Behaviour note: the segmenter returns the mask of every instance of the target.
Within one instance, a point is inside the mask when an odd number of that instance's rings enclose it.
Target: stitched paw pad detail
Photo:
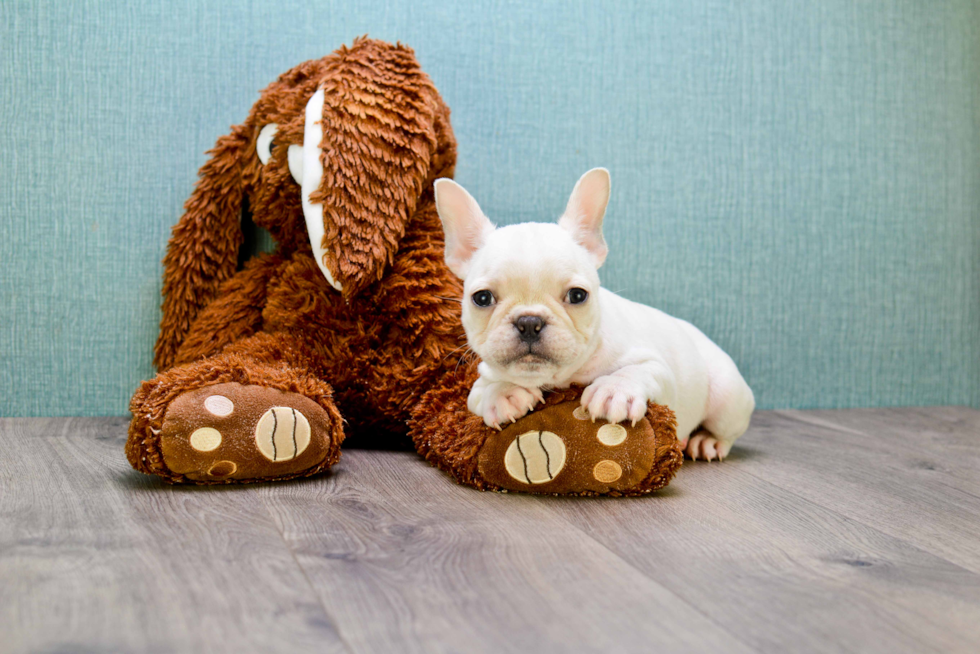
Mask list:
[[[272,407],[264,413],[257,423],[255,431],[255,440],[257,449],[268,459],[273,462],[286,461],[292,460],[301,454],[310,443],[310,424],[304,415],[292,407]]]
[[[562,439],[554,433],[540,430],[524,433],[512,441],[504,456],[504,466],[510,476],[521,483],[532,484],[539,484],[551,481],[561,472],[566,460],[566,448]]]

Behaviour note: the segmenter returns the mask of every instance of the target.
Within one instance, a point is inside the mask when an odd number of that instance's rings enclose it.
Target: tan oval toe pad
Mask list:
[[[310,441],[310,426],[306,417],[294,408],[281,406],[268,409],[259,420],[255,430],[255,439],[258,450],[268,459],[274,462],[291,460],[303,453]]]
[[[540,484],[553,480],[561,471],[565,463],[566,449],[562,439],[552,432],[539,431],[528,432],[517,437],[508,448],[504,456],[504,465],[509,475],[517,481],[528,484]]]

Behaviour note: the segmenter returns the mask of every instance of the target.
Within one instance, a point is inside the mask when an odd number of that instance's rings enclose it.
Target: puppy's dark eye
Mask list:
[[[474,304],[479,307],[487,307],[492,305],[495,301],[493,294],[487,290],[476,291],[472,296],[472,299]]]
[[[566,301],[572,304],[580,304],[585,302],[588,297],[588,293],[586,290],[579,288],[571,288],[566,295]]]

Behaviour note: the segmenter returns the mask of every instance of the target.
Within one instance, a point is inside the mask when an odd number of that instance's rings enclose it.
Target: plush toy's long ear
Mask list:
[[[199,180],[194,191],[185,204],[185,213],[174,227],[164,260],[163,311],[159,337],[155,347],[155,364],[160,371],[169,368],[193,321],[202,307],[214,297],[219,285],[235,273],[242,234],[240,223],[243,189],[242,158],[249,141],[242,126],[235,126],[231,133],[218,139],[216,146],[207,153],[211,156],[199,171]]]
[[[328,62],[320,87],[307,104],[302,191],[303,208],[313,253],[326,280],[347,298],[382,277],[387,266],[391,263],[421,195],[425,192],[439,144],[436,131],[443,107],[432,82],[421,69],[410,48],[359,38],[351,48],[341,48]]]

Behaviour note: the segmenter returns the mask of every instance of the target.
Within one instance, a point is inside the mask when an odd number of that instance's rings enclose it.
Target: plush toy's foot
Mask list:
[[[333,400],[331,387],[303,367],[289,365],[290,350],[282,345],[283,337],[262,334],[252,337],[216,356],[175,367],[142,384],[129,405],[133,415],[126,447],[127,458],[136,470],[159,476],[172,483],[188,482],[202,484],[237,483],[277,480],[317,474],[337,462],[344,437],[343,420]],[[276,361],[258,361],[256,352]]]
[[[465,394],[450,395],[445,391],[426,397],[412,424],[413,436],[419,449],[431,462],[454,475],[458,481],[484,489],[572,495],[642,495],[666,486],[682,463],[682,451],[676,439],[674,415],[667,407],[650,404],[647,414],[635,426],[593,420],[580,405],[581,388],[573,388],[548,393],[544,405],[499,431],[486,427],[480,418],[468,412],[465,406]]]
[[[204,387],[184,393],[171,402],[166,412],[159,435],[163,461],[170,472],[196,482],[250,481],[296,476],[322,462],[330,446],[331,419],[322,408],[304,396],[267,387],[226,383]]]
[[[489,437],[479,453],[477,470],[485,480],[503,489],[535,493],[636,495],[650,492],[667,484],[680,460],[679,447],[670,447],[670,441],[658,443],[658,434],[654,426],[659,416],[644,417],[634,427],[629,424],[612,424],[601,420],[593,422],[587,412],[574,400],[537,410]]]

